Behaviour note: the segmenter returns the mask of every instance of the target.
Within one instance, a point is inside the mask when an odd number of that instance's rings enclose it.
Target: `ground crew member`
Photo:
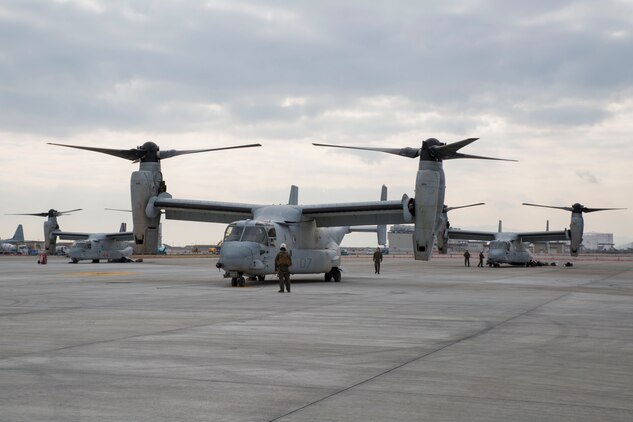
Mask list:
[[[483,251],[480,251],[479,256],[479,260],[478,267],[483,267],[484,265],[484,255]]]
[[[380,250],[380,248],[376,248],[376,250],[373,255],[373,258],[375,270],[375,274],[380,274],[380,269],[381,263],[383,259],[383,256]]]
[[[468,250],[466,250],[464,254],[465,262],[464,260],[464,265],[468,267],[470,267],[470,261],[469,263],[470,254]]]
[[[280,250],[275,259],[275,268],[278,273],[279,281],[279,293],[284,293],[284,284],[287,292],[290,292],[290,276],[289,267],[292,266],[292,261],[290,256],[286,249],[285,243],[280,244]]]

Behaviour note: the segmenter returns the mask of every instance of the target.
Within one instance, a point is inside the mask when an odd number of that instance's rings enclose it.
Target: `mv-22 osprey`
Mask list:
[[[31,216],[46,217],[47,219],[44,223],[44,229],[45,249],[48,254],[55,254],[57,239],[68,240],[73,240],[75,241],[68,251],[68,256],[73,264],[83,260],[90,260],[94,263],[98,263],[101,260],[106,260],[112,262],[128,262],[134,250],[126,242],[133,240],[133,232],[126,232],[126,224],[122,223],[119,232],[103,233],[69,232],[61,230],[57,221],[57,217],[69,214],[82,209],[77,209],[65,211],[58,211],[54,209],[49,209],[51,210],[39,213],[13,214],[14,215],[26,215]]]
[[[217,265],[234,284],[243,284],[245,276],[264,277],[275,272],[273,251],[283,242],[292,253],[293,265],[290,270],[294,274],[324,274],[326,280],[340,281],[340,244],[344,235],[357,226],[415,223],[413,239],[415,260],[430,260],[436,232],[443,228],[441,223],[445,192],[445,178],[442,163],[446,159],[469,158],[497,160],[501,159],[463,154],[457,151],[478,139],[471,138],[447,145],[432,137],[422,142],[421,148],[368,148],[318,144],[313,145],[385,152],[419,160],[414,199],[403,194],[402,200],[387,200],[309,205],[299,205],[293,194],[288,205],[270,205],[224,202],[175,198],[167,192],[160,165],[160,160],[183,154],[215,150],[161,151],[156,143],[148,142],[135,149],[121,150],[58,144],[53,145],[89,150],[140,162],[140,169],[131,174],[131,196],[135,240],[138,252],[154,254],[157,249],[157,233],[162,209],[167,219],[220,223],[228,224]],[[251,144],[223,149],[259,146]]]

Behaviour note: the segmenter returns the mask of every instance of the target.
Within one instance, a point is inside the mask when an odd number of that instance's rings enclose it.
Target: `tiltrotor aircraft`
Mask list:
[[[111,262],[130,262],[130,257],[133,253],[133,249],[127,242],[133,240],[133,232],[126,232],[126,223],[122,223],[118,232],[104,233],[89,233],[58,231],[52,232],[52,235],[56,236],[63,240],[76,240],[68,251],[68,255],[72,263],[76,263],[81,260],[90,260],[94,263],[98,263],[102,259]]]
[[[554,207],[524,203],[526,205],[562,209],[572,212],[572,221],[569,229],[557,231],[521,232],[503,232],[500,220],[498,232],[491,232],[448,229],[448,238],[459,240],[476,240],[489,241],[489,247],[487,265],[497,267],[501,264],[528,266],[534,262],[533,257],[528,248],[528,243],[556,241],[571,241],[571,256],[577,256],[582,240],[584,222],[581,213],[586,212],[622,209],[620,208],[610,208],[590,209],[576,203],[571,207]]]
[[[18,244],[24,242],[23,225],[19,224],[12,238],[0,240],[0,252],[5,253],[18,253]]]
[[[155,253],[158,247],[156,232],[163,209],[167,219],[222,223],[228,223],[218,265],[234,283],[241,283],[244,276],[264,276],[275,272],[270,255],[279,244],[284,242],[292,253],[293,265],[290,272],[297,274],[324,273],[326,279],[340,280],[340,242],[351,226],[398,224],[414,222],[415,226],[414,239],[414,254],[416,260],[430,260],[435,233],[439,229],[444,202],[445,180],[441,162],[446,159],[465,158],[495,159],[458,153],[459,149],[474,142],[477,137],[450,144],[444,144],[433,138],[423,141],[421,148],[404,148],[400,149],[344,147],[340,148],[364,149],[386,152],[412,158],[421,157],[416,182],[415,199],[404,195],[402,200],[390,200],[309,205],[299,205],[297,196],[292,194],[288,205],[268,205],[182,199],[174,198],[166,191],[159,160],[186,153],[206,150],[161,152],[155,143],[147,142],[137,149],[119,150],[58,144],[53,145],[89,150],[140,162],[139,171],[133,172],[131,180],[131,196],[136,246],[146,253]],[[341,147],[336,145],[314,144],[320,146]]]
[[[57,221],[57,217],[81,210],[77,209],[65,211],[58,211],[52,208],[48,211],[39,213],[15,214],[13,215],[27,215],[31,216],[48,217],[44,224],[44,235],[46,252],[51,255],[55,254],[56,250],[57,239],[76,241],[68,251],[68,255],[74,264],[81,260],[91,260],[96,263],[103,259],[110,261],[127,261],[133,252],[133,248],[128,245],[126,241],[133,240],[133,233],[125,231],[125,223],[122,224],[119,232],[107,233],[89,233],[61,231]]]
[[[50,209],[49,211],[38,213],[14,214],[9,215],[26,215],[31,216],[46,217],[47,219],[44,223],[44,231],[45,249],[48,254],[54,255],[56,251],[56,247],[57,237],[53,234],[59,231],[59,225],[57,221],[57,217],[81,210],[82,209],[77,209],[65,211],[58,211],[54,209]]]
[[[587,213],[610,210],[623,210],[627,208],[589,208],[579,203],[575,203],[571,207],[542,205],[527,203],[523,203],[523,205],[530,206],[548,208],[559,209],[571,212],[571,219],[569,233],[569,238],[571,245],[571,256],[577,256],[583,239],[582,239],[584,227],[583,213]]]

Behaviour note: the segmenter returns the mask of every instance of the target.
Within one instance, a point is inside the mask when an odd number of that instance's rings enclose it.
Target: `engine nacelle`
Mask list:
[[[445,187],[442,167],[440,162],[420,162],[425,167],[417,171],[416,182],[414,216],[415,227],[413,237],[413,244],[414,256],[416,260],[430,260],[434,243],[434,238],[437,224],[443,208]]]
[[[582,213],[576,213],[572,212],[570,227],[571,255],[573,256],[577,256],[583,239],[584,222],[583,218]]]
[[[57,223],[56,218],[53,217],[44,222],[44,230],[45,248],[48,255],[54,255],[56,251],[57,236],[51,236],[51,232],[60,228]]]
[[[160,243],[160,213],[150,217],[146,213],[146,208],[150,198],[155,197],[166,189],[163,181],[159,162],[146,162],[141,164],[141,170],[133,172],[131,178],[131,202],[133,218],[133,228],[135,243],[135,253],[140,254],[156,254]]]

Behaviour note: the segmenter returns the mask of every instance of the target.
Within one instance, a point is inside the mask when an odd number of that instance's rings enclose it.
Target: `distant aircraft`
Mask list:
[[[119,232],[105,233],[88,233],[57,231],[53,231],[52,235],[64,240],[76,240],[69,249],[67,253],[73,264],[81,260],[90,260],[94,263],[98,263],[102,259],[112,262],[130,262],[130,257],[133,253],[133,249],[126,241],[133,241],[133,232],[126,232],[126,224],[122,222]]]
[[[3,253],[18,253],[18,244],[24,242],[23,225],[19,224],[12,238],[0,240],[0,251]]]
[[[558,231],[530,232],[502,232],[502,223],[500,220],[498,232],[472,231],[467,230],[451,229],[448,230],[448,238],[458,240],[475,240],[488,241],[488,252],[487,265],[498,267],[502,264],[529,266],[534,262],[533,257],[528,248],[529,243],[541,241],[560,241],[569,240],[568,234],[568,230]]]
[[[577,256],[579,251],[583,233],[584,225],[582,213],[609,210],[618,210],[624,208],[589,208],[577,203],[570,207],[558,207],[523,203],[523,205],[561,209],[573,212],[570,228],[560,231],[520,232],[503,232],[500,220],[498,232],[490,232],[448,229],[448,235],[449,239],[466,240],[476,240],[489,241],[488,265],[497,267],[501,264],[520,265],[526,266],[533,263],[533,257],[526,244],[537,242],[562,241],[571,241],[571,256]]]
[[[588,213],[609,210],[624,210],[627,208],[589,208],[579,203],[575,203],[571,207],[542,205],[527,203],[523,203],[523,205],[530,206],[548,208],[559,209],[572,212],[569,233],[570,231],[571,253],[572,256],[577,256],[583,239],[582,238],[584,226],[583,213]]]

